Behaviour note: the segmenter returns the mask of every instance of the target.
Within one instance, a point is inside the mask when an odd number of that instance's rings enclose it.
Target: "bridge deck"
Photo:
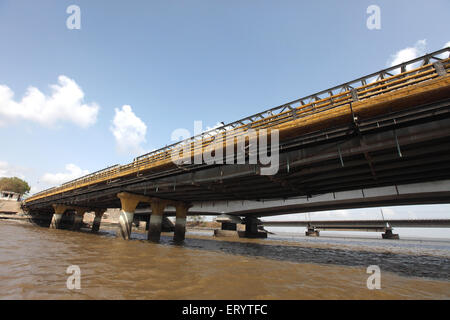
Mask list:
[[[450,219],[408,219],[400,220],[341,220],[319,221],[262,221],[264,226],[277,227],[313,227],[318,229],[325,228],[367,228],[383,228],[387,226],[391,227],[414,228],[450,228]]]

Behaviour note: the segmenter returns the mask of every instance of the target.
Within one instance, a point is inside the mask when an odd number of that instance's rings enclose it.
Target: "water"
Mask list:
[[[330,237],[317,239],[279,235],[264,240],[254,239],[213,239],[208,232],[191,232],[183,245],[173,245],[170,235],[163,235],[160,245],[145,241],[145,234],[133,233],[134,240],[126,241],[116,238],[114,232],[105,230],[99,234],[46,229],[29,225],[1,221],[0,226],[0,299],[450,299],[450,243],[443,241],[388,241],[368,239],[334,238]],[[367,278],[366,267],[372,264],[378,264],[382,270],[381,290],[368,290],[366,284]],[[69,265],[78,265],[81,270],[81,290],[67,290],[66,282],[69,275],[65,271]]]

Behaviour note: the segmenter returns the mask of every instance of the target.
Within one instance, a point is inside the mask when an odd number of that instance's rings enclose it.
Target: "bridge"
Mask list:
[[[392,220],[335,220],[329,221],[323,220],[311,221],[261,221],[261,225],[269,227],[307,227],[306,236],[319,236],[319,231],[325,230],[332,231],[358,231],[381,232],[385,233],[381,236],[385,239],[399,239],[398,233],[394,235],[392,231],[394,227],[419,228],[450,228],[450,219],[416,219]]]
[[[128,164],[112,166],[33,195],[24,201],[24,209],[34,216],[48,217],[48,226],[59,229],[62,216],[72,215],[75,229],[79,226],[85,212],[94,211],[97,216],[93,228],[97,231],[103,212],[108,208],[121,208],[119,231],[124,239],[129,239],[135,211],[144,209],[150,212],[148,240],[159,241],[163,216],[171,214],[176,215],[175,240],[184,240],[186,217],[189,213],[219,215],[224,213],[231,217],[245,217],[246,236],[257,236],[257,218],[262,216],[320,210],[374,206],[437,203],[450,203],[450,75],[450,48],[446,48],[418,58],[264,111],[138,157]],[[234,223],[224,222],[222,229],[235,228]]]

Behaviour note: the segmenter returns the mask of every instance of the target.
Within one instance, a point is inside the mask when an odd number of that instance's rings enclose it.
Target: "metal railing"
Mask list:
[[[392,91],[436,78],[447,74],[450,67],[450,48],[446,48],[400,64],[354,80],[284,104],[219,127],[210,130],[135,158],[131,163],[124,165],[115,165],[65,183],[58,187],[51,188],[37,193],[26,200],[31,201],[44,197],[87,185],[96,183],[148,169],[163,164],[167,164],[171,159],[172,153],[179,148],[188,145],[192,156],[197,152],[201,152],[213,143],[222,143],[226,140],[247,134],[249,129],[267,129],[297,121],[295,124],[308,116],[351,104],[352,102],[366,100]],[[222,133],[226,133],[226,139]]]

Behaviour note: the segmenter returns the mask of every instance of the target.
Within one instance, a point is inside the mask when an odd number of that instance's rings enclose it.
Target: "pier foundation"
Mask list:
[[[319,237],[320,233],[319,231],[314,228],[308,228],[306,232],[305,233],[306,236],[315,237]]]
[[[382,234],[382,238],[385,239],[392,239],[399,240],[399,236],[398,234],[394,234],[392,231],[392,229],[386,229],[385,233]]]
[[[247,217],[244,219],[245,225],[245,231],[238,231],[239,237],[244,238],[267,238],[267,232],[263,232],[259,231],[258,226],[260,223],[259,219],[252,217]]]
[[[219,237],[238,237],[237,226],[237,224],[236,223],[228,222],[222,222],[221,225],[221,229],[215,229],[214,232],[214,236]]]

